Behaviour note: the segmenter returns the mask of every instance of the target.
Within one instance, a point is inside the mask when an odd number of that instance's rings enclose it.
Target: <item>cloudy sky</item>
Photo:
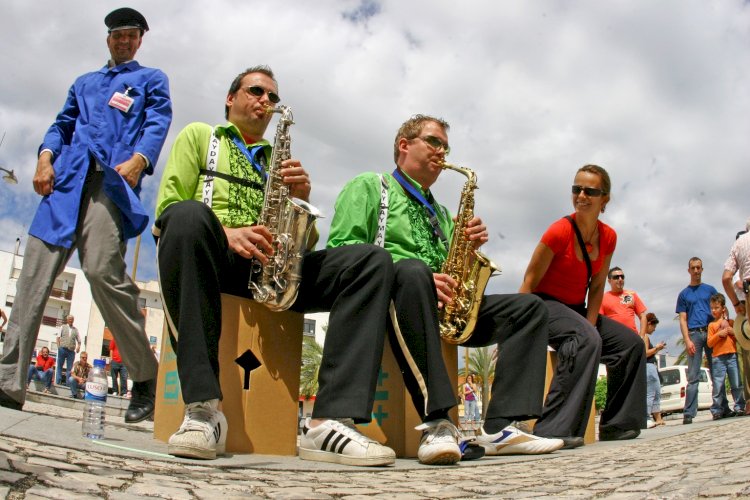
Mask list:
[[[301,159],[313,179],[313,201],[328,217],[319,224],[326,237],[335,198],[345,181],[364,171],[392,171],[392,142],[399,125],[413,113],[440,115],[450,123],[451,162],[475,169],[479,178],[476,211],[488,224],[492,236],[484,251],[503,267],[503,275],[492,280],[489,292],[516,291],[532,251],[548,224],[572,210],[569,190],[577,167],[594,162],[607,168],[613,180],[612,200],[602,219],[618,231],[618,246],[612,262],[625,270],[627,287],[637,290],[651,311],[663,319],[653,339],[674,338],[680,330],[673,319],[676,295],[688,283],[687,262],[693,254],[704,258],[704,280],[720,289],[720,275],[729,247],[750,214],[745,185],[750,156],[750,6],[741,0],[589,1],[463,1],[344,0],[292,1],[137,1],[127,4],[143,12],[151,27],[137,56],[142,65],[159,67],[169,75],[175,117],[155,176],[144,182],[143,202],[152,210],[160,172],[176,133],[193,120],[221,124],[226,90],[233,77],[245,67],[265,62],[276,71],[283,103],[293,108],[296,124],[291,130],[293,155]],[[0,182],[0,249],[10,251],[20,236],[22,252],[38,198],[31,187],[37,148],[77,75],[102,67],[108,57],[103,17],[121,3],[39,0],[32,2],[2,2],[0,21],[0,134],[7,132],[0,154],[0,166],[14,170],[21,182],[16,187]],[[464,178],[446,171],[435,188],[437,199],[454,211]],[[138,265],[138,279],[155,279],[153,240],[145,235]]]

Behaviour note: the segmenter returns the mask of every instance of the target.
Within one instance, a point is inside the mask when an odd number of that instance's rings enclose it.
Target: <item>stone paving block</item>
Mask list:
[[[43,474],[49,472],[50,468],[46,466],[42,466],[30,464],[27,463],[21,459],[17,460],[11,460],[12,467],[19,472],[31,474]]]
[[[147,496],[178,500],[189,499],[193,498],[191,492],[187,489],[168,486],[164,486],[150,482],[146,483],[141,483],[139,482],[128,487],[125,491],[126,493],[138,496]]]
[[[47,472],[36,476],[38,477],[36,478],[42,483],[53,488],[58,488],[67,491],[95,494],[100,494],[102,491],[101,487],[96,482],[84,480],[85,478],[68,475],[69,476],[59,476],[54,472]]]
[[[701,497],[716,497],[721,496],[734,497],[738,497],[748,493],[748,486],[747,482],[744,484],[725,484],[705,487],[701,492]]]
[[[108,500],[143,500],[143,497],[140,495],[136,495],[125,492],[118,491],[108,492]]]
[[[25,475],[7,470],[0,470],[0,482],[4,483],[8,483],[12,484],[28,476]]]
[[[16,446],[14,446],[10,440],[8,440],[2,439],[4,440],[0,440],[0,452],[11,452],[11,453],[16,451]]]
[[[62,472],[61,477],[65,480],[76,481],[82,483],[88,483],[100,485],[109,488],[119,488],[126,484],[126,480],[94,474],[79,472]]]
[[[25,493],[25,498],[47,498],[55,500],[83,500],[100,499],[102,496],[78,492],[67,491],[59,488],[47,488],[39,485],[29,488]]]
[[[64,458],[59,460],[40,457],[41,456],[32,456],[27,459],[27,464],[38,465],[56,469],[70,471],[75,472],[84,470],[82,467],[72,464],[67,463]]]
[[[265,497],[249,494],[236,495],[228,494],[230,495],[222,494],[221,496],[221,500],[260,500],[265,498]],[[214,500],[217,498],[217,494],[215,490],[207,490],[199,489],[197,490],[193,490],[193,494],[200,500]]]
[[[637,481],[631,484],[623,486],[618,488],[618,491],[623,492],[648,492],[655,489],[660,487],[666,483],[663,479],[651,479],[653,480]]]
[[[313,488],[307,488],[295,487],[293,488],[270,488],[260,489],[259,494],[266,495],[266,498],[270,498],[290,500],[303,500],[307,499],[312,500],[326,500],[334,498],[329,495],[313,491]]]

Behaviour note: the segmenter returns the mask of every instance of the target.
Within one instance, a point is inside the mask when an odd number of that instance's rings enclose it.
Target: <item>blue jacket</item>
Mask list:
[[[113,168],[131,158],[134,153],[140,153],[148,159],[148,167],[144,170],[144,174],[152,175],[171,123],[172,113],[167,76],[160,70],[140,66],[135,60],[112,68],[104,67],[98,71],[79,76],[70,88],[65,104],[45,136],[39,151],[46,149],[52,150],[55,176],[53,192],[43,198],[29,230],[30,234],[50,244],[70,248],[73,243],[85,178],[92,158],[104,168],[104,192],[115,202],[122,214],[123,235],[126,240],[139,234],[148,226],[148,216],[139,199],[142,176],[134,190]],[[135,100],[127,113],[111,107],[108,103],[115,92],[124,92]]]

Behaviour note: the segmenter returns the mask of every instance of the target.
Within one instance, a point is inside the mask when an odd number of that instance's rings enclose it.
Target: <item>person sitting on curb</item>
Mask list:
[[[92,367],[87,361],[88,356],[86,351],[81,353],[79,361],[75,362],[72,369],[69,382],[69,386],[71,390],[71,397],[75,399],[82,399],[79,396],[79,391],[85,390],[85,386],[87,381],[88,375]]]
[[[46,384],[45,385],[44,393],[49,394],[54,374],[55,359],[49,356],[49,350],[47,347],[43,347],[38,357],[35,365],[30,366],[27,379],[27,388],[35,377]]]

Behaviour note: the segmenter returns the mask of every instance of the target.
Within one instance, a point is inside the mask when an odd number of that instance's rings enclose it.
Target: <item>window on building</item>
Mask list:
[[[303,324],[303,333],[306,334],[313,334],[314,336],[316,321],[313,319],[311,319],[305,318]]]

